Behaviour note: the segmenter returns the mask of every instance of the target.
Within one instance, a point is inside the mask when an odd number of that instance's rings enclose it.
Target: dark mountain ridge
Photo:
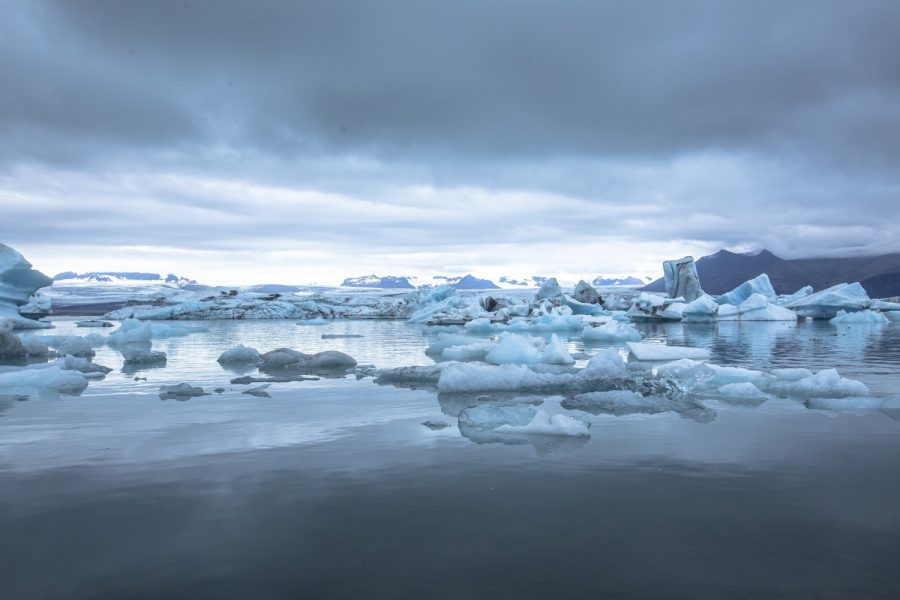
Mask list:
[[[890,297],[900,295],[900,253],[866,257],[820,258],[785,260],[766,250],[753,254],[742,254],[721,250],[714,254],[700,258],[696,264],[703,291],[712,294],[722,294],[730,291],[742,283],[763,273],[767,274],[776,292],[780,294],[792,293],[809,284],[817,291],[843,282],[860,282],[872,298]],[[665,292],[664,278],[660,278],[642,289],[648,291]]]

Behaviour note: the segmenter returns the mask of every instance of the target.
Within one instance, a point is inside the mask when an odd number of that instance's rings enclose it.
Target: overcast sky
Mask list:
[[[64,270],[141,270],[173,272],[211,283],[336,283],[345,276],[369,274],[557,275],[570,279],[606,273],[661,274],[661,259],[764,247],[786,258],[900,252],[900,1],[701,1],[357,0],[218,2],[0,0],[0,238],[49,274]]]

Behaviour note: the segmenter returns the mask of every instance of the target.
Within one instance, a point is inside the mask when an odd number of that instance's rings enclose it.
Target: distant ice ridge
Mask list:
[[[318,292],[303,296],[295,294],[265,294],[233,290],[211,293],[207,291],[193,292],[186,298],[183,294],[170,304],[164,302],[162,306],[152,304],[129,306],[107,313],[104,318],[113,319],[138,318],[144,320],[177,320],[182,319],[201,320],[224,319],[296,319],[301,320],[349,318],[408,318],[417,306],[417,292],[358,290],[349,290],[329,292]]]
[[[0,319],[10,319],[14,328],[25,329],[48,328],[49,324],[24,317],[20,313],[20,307],[26,306],[26,311],[33,311],[43,312],[45,307],[49,313],[49,306],[46,297],[34,297],[36,291],[51,284],[52,280],[42,273],[33,269],[31,264],[17,251],[6,245],[0,243]],[[29,303],[34,305],[29,307]]]

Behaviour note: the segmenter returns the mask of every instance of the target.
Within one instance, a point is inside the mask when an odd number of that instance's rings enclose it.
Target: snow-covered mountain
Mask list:
[[[369,275],[367,276],[354,277],[344,279],[340,286],[345,287],[355,287],[395,289],[408,289],[416,287],[410,281],[412,278],[404,276],[386,276],[380,277],[376,275]]]
[[[616,286],[642,286],[652,281],[651,277],[640,278],[635,276],[615,276],[599,275],[591,281],[592,285],[605,287]]]
[[[145,285],[164,284],[177,287],[181,287],[189,285],[197,285],[197,281],[169,273],[164,277],[158,273],[132,272],[88,272],[80,274],[69,271],[60,273],[53,277],[54,285],[82,285],[89,284],[136,285]]]

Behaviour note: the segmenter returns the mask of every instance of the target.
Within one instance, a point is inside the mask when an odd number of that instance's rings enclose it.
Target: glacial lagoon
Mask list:
[[[777,322],[635,323],[646,341],[709,349],[713,364],[768,370],[785,368],[838,369],[842,376],[863,382],[877,402],[824,411],[801,399],[770,396],[763,401],[705,395],[701,411],[635,412],[566,410],[563,396],[524,392],[513,394],[444,394],[426,385],[377,385],[364,369],[302,381],[272,383],[261,395],[241,393],[252,386],[229,383],[257,369],[226,369],[215,361],[222,352],[241,343],[264,351],[284,346],[309,352],[337,349],[378,368],[433,364],[425,351],[440,329],[389,320],[342,320],[315,327],[290,320],[196,321],[197,332],[152,341],[169,358],[162,368],[125,368],[120,351],[101,345],[93,361],[114,369],[79,395],[6,395],[0,398],[0,551],[4,561],[0,598],[190,597],[195,598],[744,598],[900,598],[900,408],[888,401],[900,393],[900,325],[837,327],[825,321]],[[482,435],[459,425],[459,413],[468,407],[494,403],[576,415],[591,422],[588,436],[555,436],[515,433]],[[580,366],[609,346],[624,351],[624,344],[593,344],[559,334]],[[203,387],[208,396],[161,400],[160,386],[180,383]],[[72,319],[56,318],[52,335],[85,335]]]

